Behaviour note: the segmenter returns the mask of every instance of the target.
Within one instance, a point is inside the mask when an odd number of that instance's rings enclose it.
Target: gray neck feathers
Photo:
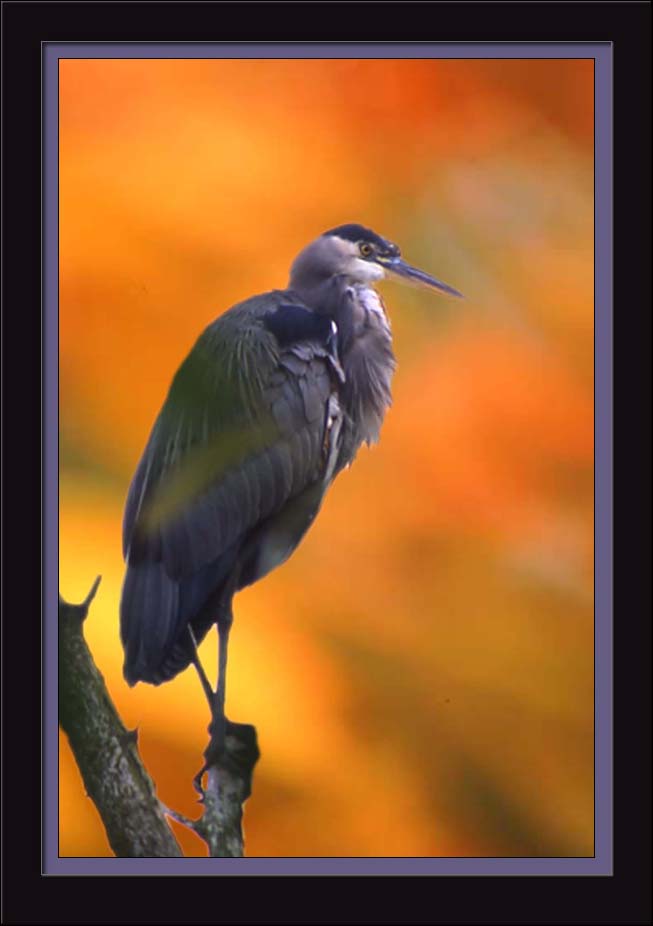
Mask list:
[[[363,442],[370,444],[377,441],[385,414],[391,403],[391,382],[396,366],[389,323],[379,296],[373,289],[356,287],[356,318],[353,335],[341,359],[346,378],[344,389],[344,401],[354,429],[354,438],[357,445]]]
[[[344,458],[342,465],[351,461],[361,443],[377,442],[385,413],[391,402],[391,382],[396,363],[392,348],[391,329],[380,297],[374,288],[362,283],[353,283],[343,274],[323,273],[318,241],[299,254],[291,268],[290,287],[302,300],[306,306],[319,313],[327,315],[337,324],[340,361],[346,377],[341,397],[348,420],[346,427]]]

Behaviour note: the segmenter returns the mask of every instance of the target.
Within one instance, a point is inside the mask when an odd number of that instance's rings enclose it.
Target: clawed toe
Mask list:
[[[222,715],[215,716],[208,728],[210,736],[209,744],[204,752],[204,764],[193,780],[193,785],[196,791],[203,797],[204,791],[202,784],[202,778],[207,771],[212,767],[220,763],[224,758],[226,751],[226,737],[229,721]]]

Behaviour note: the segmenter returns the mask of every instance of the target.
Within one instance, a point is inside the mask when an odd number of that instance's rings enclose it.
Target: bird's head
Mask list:
[[[358,224],[345,224],[327,231],[302,250],[293,263],[291,270],[290,288],[308,288],[336,275],[344,276],[352,283],[371,285],[386,277],[424,287],[452,296],[462,297],[457,290],[432,276],[412,266],[402,259],[399,247],[371,230]]]

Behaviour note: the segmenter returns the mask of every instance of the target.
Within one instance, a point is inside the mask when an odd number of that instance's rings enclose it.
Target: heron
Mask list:
[[[123,550],[126,566],[120,606],[120,631],[124,654],[123,674],[128,684],[168,682],[193,663],[211,706],[211,743],[205,755],[213,760],[222,753],[228,723],[225,712],[227,656],[235,593],[265,577],[292,554],[315,519],[328,490],[338,474],[352,463],[362,445],[376,444],[391,397],[391,384],[396,365],[389,318],[376,286],[386,276],[458,298],[458,290],[405,262],[397,245],[360,224],[350,223],[327,230],[302,249],[291,265],[288,287],[254,296],[231,307],[206,327],[175,375],[129,487],[123,522]],[[198,646],[215,624],[218,638],[218,678],[214,690],[198,658]]]

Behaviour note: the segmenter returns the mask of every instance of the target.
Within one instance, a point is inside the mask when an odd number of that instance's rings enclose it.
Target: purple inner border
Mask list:
[[[43,692],[43,804],[42,874],[51,875],[421,875],[611,875],[613,866],[612,551],[612,292],[613,146],[612,44],[588,43],[242,43],[42,43],[43,191],[43,356],[44,371],[43,418],[44,452],[43,479],[44,585],[42,638]],[[593,58],[595,63],[595,857],[587,858],[343,858],[147,859],[59,858],[58,851],[57,603],[58,599],[58,63],[60,58]]]

